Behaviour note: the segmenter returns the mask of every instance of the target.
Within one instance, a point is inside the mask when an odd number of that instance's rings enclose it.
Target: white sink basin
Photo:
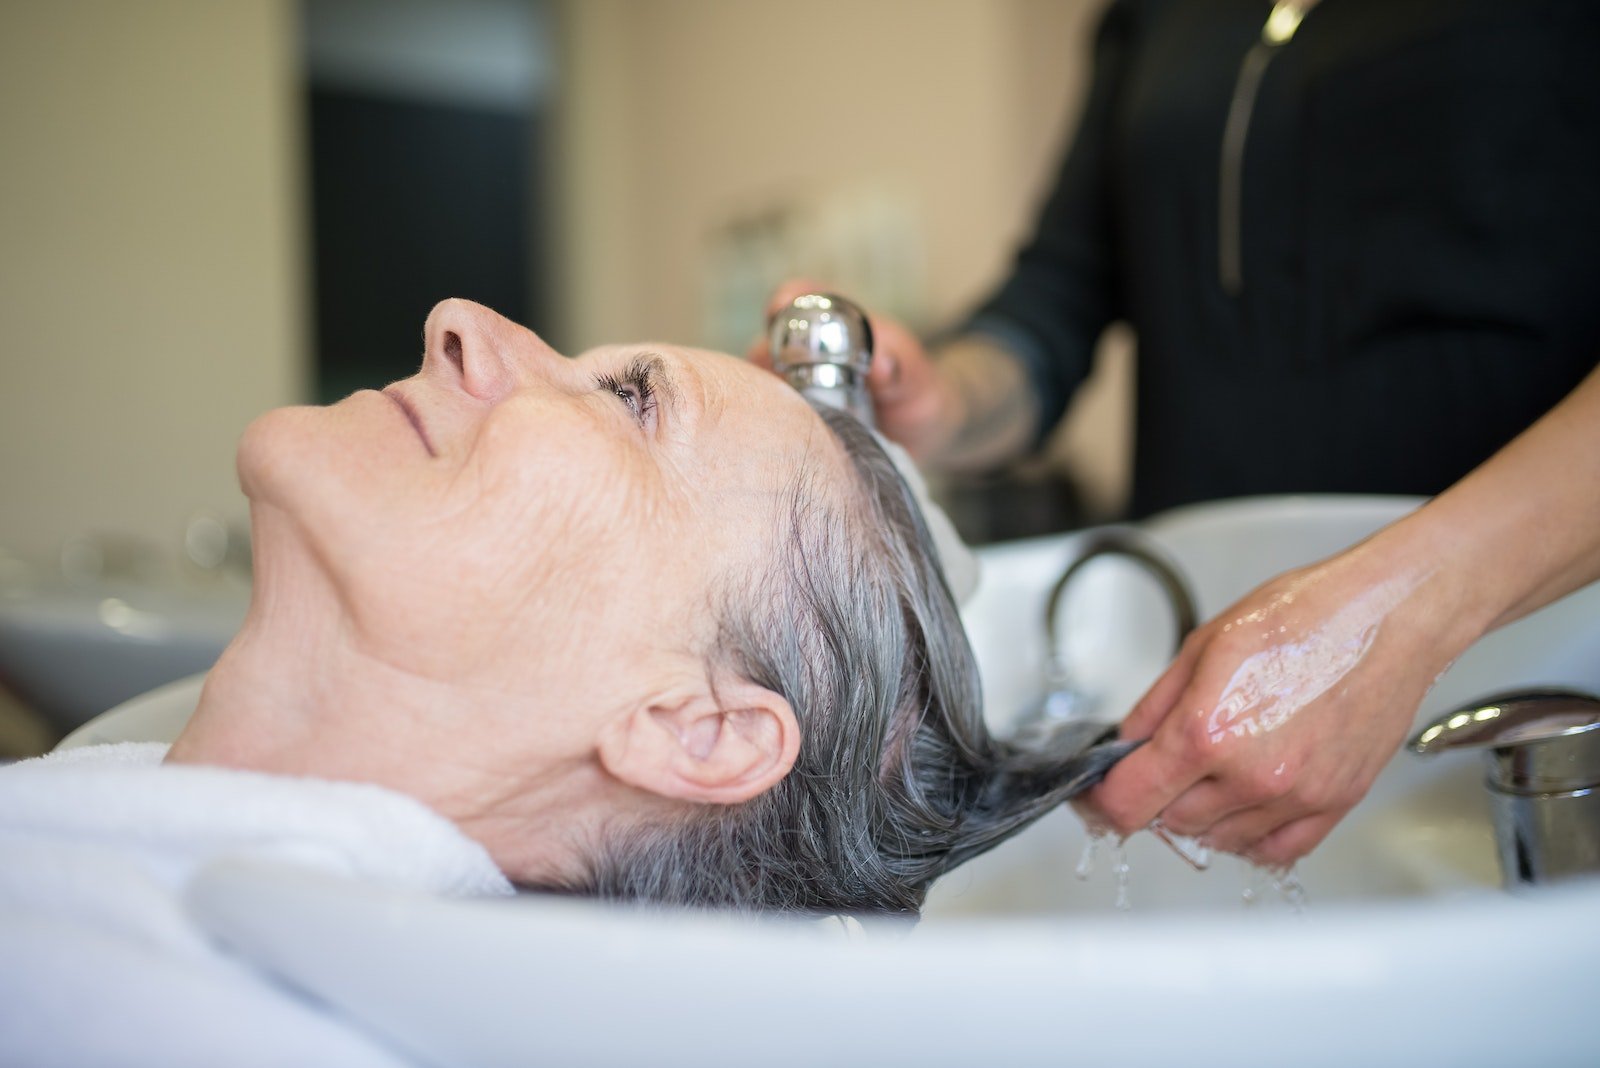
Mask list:
[[[1361,803],[1296,871],[1311,903],[1406,898],[1492,890],[1500,884],[1480,756],[1464,752],[1424,758],[1401,751]],[[1203,620],[1267,578],[1336,552],[1416,506],[1411,498],[1260,498],[1193,507],[1158,516],[1143,528],[1187,575]],[[990,723],[999,730],[1043,696],[1047,649],[1042,617],[1049,592],[1074,552],[1077,533],[981,548],[982,583],[963,613],[980,663]],[[1173,638],[1169,608],[1154,581],[1134,564],[1112,556],[1086,564],[1063,603],[1057,619],[1078,680],[1100,694],[1104,718],[1118,720],[1168,662]],[[1117,902],[1110,851],[1103,850],[1089,879],[1075,877],[1088,837],[1075,815],[1064,809],[938,884],[926,909],[930,920],[966,915],[1075,914],[1111,910]],[[1417,715],[1419,723],[1488,693],[1520,686],[1558,686],[1600,692],[1600,587],[1595,585],[1480,642],[1443,676]],[[57,643],[77,657],[137,652],[164,672],[179,662],[207,667],[237,624],[244,602],[219,600],[204,608],[191,597],[159,617],[166,630],[146,637],[113,631],[81,604],[24,613],[32,633],[50,635],[56,623],[74,639]],[[1128,898],[1137,911],[1240,909],[1245,889],[1262,887],[1262,876],[1232,856],[1214,856],[1209,871],[1197,871],[1151,834],[1137,834],[1127,842]],[[199,678],[138,699],[80,729],[66,744],[89,744],[125,738],[171,740],[199,694]],[[90,679],[74,680],[65,651],[57,659],[62,685],[110,685]],[[0,653],[9,619],[0,609]]]
[[[1311,905],[1297,916],[1280,906],[1240,907],[1246,874],[1231,860],[1196,873],[1147,833],[1130,841],[1132,911],[1116,915],[1106,862],[1088,883],[1072,877],[1085,837],[1070,813],[1059,813],[941,883],[916,931],[868,929],[864,938],[828,938],[818,930],[701,916],[667,916],[567,900],[452,902],[415,898],[301,872],[224,866],[201,877],[190,895],[194,916],[240,955],[428,1063],[443,1065],[592,1064],[722,1065],[905,1064],[936,1066],[1098,1064],[1484,1065],[1597,1063],[1591,1018],[1600,958],[1600,880],[1515,896],[1500,892],[1478,761],[1399,755],[1361,805],[1299,870]],[[1411,507],[1409,500],[1276,499],[1204,506],[1161,517],[1148,528],[1189,573],[1204,617],[1264,579],[1348,545]],[[996,723],[1039,698],[1046,654],[1039,615],[1070,550],[1070,536],[982,549],[984,583],[967,612]],[[1600,691],[1600,589],[1589,589],[1496,635],[1465,656],[1436,687],[1421,716],[1508,686],[1544,684]],[[1113,714],[1127,708],[1167,658],[1166,610],[1143,574],[1110,559],[1091,567],[1063,610],[1073,642]],[[79,740],[171,736],[171,711],[151,700],[86,727]],[[194,700],[193,683],[169,690],[165,705]]]
[[[1462,753],[1424,759],[1403,751],[1391,761],[1366,799],[1296,871],[1312,903],[1486,891],[1500,884],[1480,755]],[[1242,500],[1176,510],[1154,519],[1143,528],[1176,561],[1189,580],[1203,621],[1264,580],[1347,547],[1419,504],[1409,498],[1319,497]],[[1105,558],[1087,564],[1059,610],[1058,625],[1078,678],[1101,694],[1104,718],[1114,721],[1130,708],[1170,658],[1173,635],[1169,610],[1154,580],[1125,559]],[[964,613],[982,668],[986,710],[998,728],[1043,697],[1047,654],[1043,620],[1047,597],[1081,533],[981,549],[984,581]],[[937,885],[928,908],[929,918],[997,912],[1078,914],[1115,907],[1110,857],[1102,851],[1096,872],[1085,882],[1073,874],[1088,840],[1079,820],[1062,811]],[[1519,686],[1563,686],[1600,693],[1600,587],[1591,587],[1486,639],[1471,650],[1440,680],[1417,715],[1418,723],[1486,694]],[[1209,871],[1197,872],[1152,835],[1138,834],[1128,841],[1128,895],[1136,911],[1240,909],[1243,890],[1262,879],[1234,857],[1215,858]]]

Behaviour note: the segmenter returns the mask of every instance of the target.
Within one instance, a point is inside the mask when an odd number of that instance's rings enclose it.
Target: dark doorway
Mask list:
[[[538,234],[540,95],[512,77],[485,83],[482,70],[497,58],[484,54],[493,46],[504,69],[506,25],[522,0],[490,0],[473,4],[412,2],[399,5],[343,0],[306,0],[307,88],[316,400],[326,404],[361,388],[377,387],[415,372],[421,360],[423,320],[435,302],[450,296],[472,298],[523,324],[540,322],[542,281],[536,274]],[[453,50],[418,65],[415,50],[448,39]],[[394,64],[372,54],[370,41],[396,41]],[[475,50],[468,19],[485,19]],[[429,80],[413,76],[420,65],[432,73]],[[402,16],[414,19],[414,28],[393,23]],[[461,78],[452,78],[451,64],[461,67]]]

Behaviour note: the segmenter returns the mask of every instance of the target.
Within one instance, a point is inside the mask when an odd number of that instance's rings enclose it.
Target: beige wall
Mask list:
[[[1056,24],[1086,4],[949,0],[571,0],[563,6],[561,64],[563,135],[556,158],[567,170],[570,283],[580,297],[565,326],[580,345],[617,338],[619,330],[690,339],[701,327],[701,271],[709,233],[732,212],[828,190],[868,184],[897,190],[913,200],[928,234],[930,302],[953,311],[991,283],[1030,212],[1040,168],[1053,153],[1064,103],[1077,84],[1079,43],[1066,29],[1058,68],[1038,73],[1041,93],[1030,99],[1032,65],[1019,62],[1024,11],[1042,11]]]
[[[910,202],[923,232],[927,328],[959,316],[999,278],[1045,191],[1087,76],[1088,37],[1101,0],[564,0],[560,10],[558,130],[554,151],[562,235],[551,274],[561,281],[559,340],[573,347],[626,338],[699,339],[704,330],[706,260],[712,234],[731,214],[851,187],[888,189]],[[1126,479],[1128,363],[1123,345],[1060,443],[1104,507],[1113,504]]]
[[[0,33],[0,503],[0,545],[31,555],[53,553],[61,538],[90,528],[132,531],[176,546],[186,515],[201,505],[243,516],[231,463],[235,439],[253,414],[301,395],[306,374],[293,3],[289,0],[8,0]]]
[[[11,0],[0,36],[0,532],[0,546],[38,557],[52,553],[62,538],[90,529],[126,530],[174,545],[187,514],[202,505],[242,517],[231,464],[234,440],[254,413],[303,395],[309,377],[293,0]],[[925,231],[928,326],[957,315],[992,283],[1033,214],[1084,80],[1085,37],[1099,0],[560,0],[555,204],[562,241],[553,249],[560,339],[570,345],[651,336],[696,341],[704,329],[703,263],[709,234],[734,211],[813,190],[869,185],[898,191],[912,202]],[[1122,475],[1126,371],[1112,375],[1066,437],[1076,466],[1114,497]]]

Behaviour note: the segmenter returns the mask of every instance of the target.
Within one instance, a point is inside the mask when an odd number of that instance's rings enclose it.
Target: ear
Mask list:
[[[609,774],[628,784],[664,797],[701,803],[737,804],[755,797],[772,787],[790,771],[799,752],[800,729],[789,703],[777,693],[740,679],[691,696],[648,701],[604,730],[598,742],[599,761]]]

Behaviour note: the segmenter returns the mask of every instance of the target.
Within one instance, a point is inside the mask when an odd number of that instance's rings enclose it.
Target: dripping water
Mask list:
[[[1167,829],[1157,818],[1148,825],[1148,829],[1174,852],[1181,859],[1198,871],[1204,871],[1209,868],[1213,853],[1212,849],[1197,838],[1178,834]]]
[[[1274,869],[1270,872],[1273,887],[1294,914],[1303,915],[1308,907],[1307,894],[1294,866],[1290,865],[1284,868]]]
[[[1093,874],[1098,864],[1101,853],[1109,847],[1111,854],[1111,868],[1115,890],[1114,907],[1119,911],[1129,911],[1131,907],[1128,852],[1125,840],[1120,838],[1113,832],[1096,832],[1089,835],[1074,871],[1077,880],[1087,881]]]
[[[1247,908],[1256,908],[1271,891],[1296,915],[1304,915],[1309,905],[1308,895],[1294,865],[1275,868],[1265,868],[1251,865],[1248,869],[1246,884],[1241,893],[1242,904]]]
[[[1108,830],[1089,833],[1074,869],[1074,875],[1080,881],[1088,881],[1099,866],[1102,855],[1109,852],[1114,891],[1114,906],[1117,911],[1131,911],[1132,906],[1129,852],[1126,841]],[[1271,867],[1244,865],[1245,881],[1239,897],[1245,909],[1255,909],[1268,899],[1276,898],[1297,915],[1303,915],[1309,907],[1309,899],[1295,866]],[[1174,834],[1164,829],[1157,820],[1149,828],[1181,858],[1198,871],[1208,871],[1215,853],[1198,839]]]
[[[1075,877],[1080,881],[1086,881],[1092,876],[1102,845],[1108,841],[1111,836],[1104,834],[1091,834],[1087,839],[1079,859],[1074,870]]]

